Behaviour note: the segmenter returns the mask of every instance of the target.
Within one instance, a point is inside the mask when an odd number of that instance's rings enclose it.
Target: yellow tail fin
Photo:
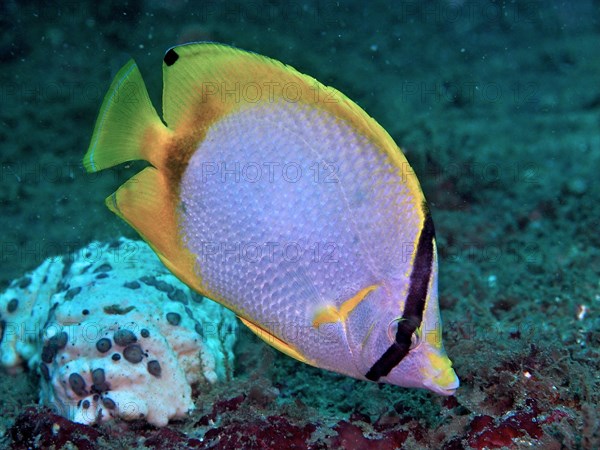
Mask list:
[[[98,116],[89,148],[83,159],[83,164],[87,172],[96,172],[128,161],[144,159],[156,166],[161,166],[161,152],[157,151],[169,132],[160,119],[149,98],[145,85],[135,61],[131,60],[122,67],[115,77],[105,97]]]

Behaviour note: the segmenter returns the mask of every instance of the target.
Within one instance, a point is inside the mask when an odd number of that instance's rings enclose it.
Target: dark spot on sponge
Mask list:
[[[159,280],[152,276],[144,276],[139,279],[146,284],[155,288],[160,291],[168,294],[173,292],[175,288],[171,285],[165,281]]]
[[[123,357],[131,363],[136,364],[142,361],[144,357],[144,353],[141,347],[137,344],[131,344],[123,349]]]
[[[69,383],[74,393],[79,396],[83,396],[87,395],[86,385],[85,381],[81,375],[77,373],[72,373],[69,377]]]
[[[205,298],[201,295],[193,291],[191,293],[192,302],[200,304],[203,303],[204,299]]]
[[[137,338],[134,333],[130,330],[126,329],[118,329],[114,334],[114,338],[115,344],[122,346],[128,346],[128,345],[136,342]]]
[[[12,313],[18,308],[18,304],[19,302],[17,298],[14,298],[10,300],[7,305],[7,311],[8,313]]]
[[[140,333],[143,338],[147,338],[151,335],[150,334],[148,330],[144,328],[144,329],[141,330]]]
[[[96,343],[96,347],[99,352],[104,353],[108,352],[112,346],[110,339],[106,338],[100,338]]]
[[[170,312],[166,314],[166,318],[168,322],[172,325],[176,326],[180,324],[181,320],[181,315],[177,313],[174,312]]]
[[[103,311],[107,314],[116,315],[123,315],[135,309],[135,307],[134,306],[130,306],[126,308],[121,307],[120,305],[114,304],[112,305],[103,307]]]
[[[119,361],[121,359],[121,355],[118,353],[114,353],[111,357],[112,360],[115,361]]]
[[[140,286],[139,282],[135,281],[130,281],[132,282],[128,282],[124,283],[124,287],[131,289],[139,289],[140,287]]]
[[[75,287],[68,290],[65,295],[65,300],[71,300],[77,295],[81,292],[82,288],[80,287]]]
[[[188,300],[183,290],[176,288],[172,290],[174,291],[168,293],[168,297],[170,300],[180,302],[186,305],[188,304]]]
[[[154,286],[158,291],[164,292],[168,294],[173,292],[175,288],[171,285],[164,281],[160,280],[158,280]]]
[[[51,347],[56,353],[56,350],[63,349],[66,345],[68,341],[68,334],[64,331],[50,338],[48,342],[48,346]]]
[[[111,399],[107,397],[104,397],[102,401],[104,406],[108,409],[111,410],[115,409],[116,407],[116,403]]]
[[[52,363],[53,360],[56,355],[56,348],[49,344],[45,345],[42,349],[41,357],[42,361],[48,364]]]
[[[40,370],[41,374],[45,381],[49,381],[50,379],[50,375],[48,367],[46,364],[42,363],[40,366]]]
[[[24,289],[28,287],[31,283],[31,281],[32,281],[30,277],[23,277],[19,282],[18,287],[22,289]]]
[[[156,282],[157,282],[155,277],[151,276],[142,276],[140,279],[142,282],[150,286],[155,286]]]
[[[109,384],[106,382],[105,373],[104,369],[100,368],[92,370],[92,378],[93,384],[91,390],[96,393],[100,393],[108,391],[110,388]]]
[[[107,272],[111,270],[112,270],[112,266],[106,262],[95,269],[93,273],[96,273]]]
[[[92,372],[92,380],[94,384],[103,384],[105,381],[105,374],[104,369],[98,368],[99,369],[94,369]]]
[[[158,378],[162,377],[161,376],[161,368],[160,364],[157,360],[153,360],[148,362],[147,368],[149,373],[154,376]]]
[[[64,264],[62,270],[62,276],[64,279],[69,272],[74,260],[75,259],[67,255],[66,255],[61,258],[62,263]]]

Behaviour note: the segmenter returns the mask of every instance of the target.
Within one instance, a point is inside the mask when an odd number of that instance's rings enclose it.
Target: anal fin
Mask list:
[[[108,208],[132,226],[157,254],[166,267],[186,284],[202,294],[210,297],[210,294],[203,289],[201,281],[194,269],[195,259],[193,255],[182,243],[176,218],[176,207],[177,203],[169,188],[167,179],[160,171],[153,167],[147,167],[127,181],[114,193],[105,200]]]
[[[239,316],[238,316],[241,321],[245,325],[260,338],[265,342],[285,354],[301,362],[314,366],[315,364],[302,355],[299,351],[288,344],[265,329]]]

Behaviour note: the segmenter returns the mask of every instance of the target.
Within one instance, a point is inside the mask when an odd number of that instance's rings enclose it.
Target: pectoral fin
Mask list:
[[[343,303],[337,308],[332,305],[327,305],[318,309],[314,316],[312,325],[315,329],[326,323],[345,322],[352,311],[374,290],[380,286],[377,285],[371,285],[361,290],[352,297]]]

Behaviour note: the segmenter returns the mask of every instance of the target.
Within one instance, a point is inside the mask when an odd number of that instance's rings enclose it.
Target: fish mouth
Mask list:
[[[455,395],[454,394],[461,384],[458,377],[452,367],[450,367],[436,376],[429,379],[425,380],[424,385],[426,388],[440,395],[447,396]]]
[[[450,388],[446,389],[440,389],[437,393],[444,396],[450,396],[454,395],[457,389],[458,388]]]

